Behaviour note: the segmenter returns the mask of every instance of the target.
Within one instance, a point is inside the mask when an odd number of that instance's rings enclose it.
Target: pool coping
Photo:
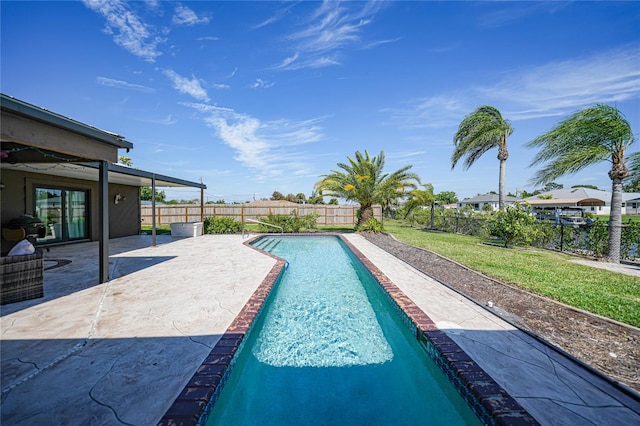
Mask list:
[[[416,330],[416,338],[484,424],[510,426],[539,424],[533,417],[443,331],[439,329],[427,314],[423,311],[378,268],[349,241],[339,233],[315,233],[311,234],[278,235],[278,237],[317,236],[334,236],[339,238],[353,253],[369,271],[389,298]],[[259,235],[242,243],[275,259],[276,263],[252,295],[159,422],[160,426],[183,426],[204,424],[233,366],[233,359],[273,287],[287,266],[286,260],[251,245],[256,240],[266,235]]]

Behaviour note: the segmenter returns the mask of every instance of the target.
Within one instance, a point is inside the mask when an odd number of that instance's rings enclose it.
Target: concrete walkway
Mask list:
[[[614,263],[598,261],[582,259],[572,259],[571,262],[595,268],[608,270],[614,272],[637,277],[640,277],[640,265],[628,264],[622,263],[618,264]]]
[[[45,288],[45,298],[2,306],[1,311],[1,380],[2,391],[0,423],[9,425],[108,424],[151,425],[157,423],[253,292],[275,263],[273,259],[244,246],[240,236],[208,236],[175,240],[159,236],[159,245],[151,248],[149,236],[131,237],[112,240],[110,262],[111,282],[97,285],[98,245],[93,243],[54,247],[46,255]],[[348,235],[349,240],[368,257],[542,424],[640,424],[640,402],[568,359],[553,351],[484,310],[374,246],[358,235]]]

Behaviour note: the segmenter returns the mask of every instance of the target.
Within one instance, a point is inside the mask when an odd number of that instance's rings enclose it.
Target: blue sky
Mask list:
[[[1,92],[88,124],[125,136],[135,147],[129,154],[136,168],[208,184],[206,200],[244,201],[271,196],[272,192],[311,194],[315,182],[357,151],[385,152],[388,172],[410,164],[423,181],[433,184],[436,192],[455,191],[460,199],[498,189],[498,151],[490,151],[466,171],[460,163],[451,171],[452,138],[462,118],[481,104],[494,105],[515,128],[508,142],[507,191],[536,189],[528,182],[536,171],[527,166],[535,153],[523,145],[578,110],[599,102],[617,106],[630,122],[637,140],[640,136],[640,2],[353,2],[135,1],[19,2],[1,1]],[[609,162],[557,181],[565,185],[590,184],[610,191]],[[165,190],[169,198],[184,199],[200,197],[196,189]],[[640,151],[639,140],[630,151]]]

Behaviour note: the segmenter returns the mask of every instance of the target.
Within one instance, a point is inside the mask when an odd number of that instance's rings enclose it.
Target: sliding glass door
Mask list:
[[[89,198],[88,190],[81,190],[61,188],[45,187],[38,186],[34,188],[35,212],[38,218],[45,224],[47,229],[46,236],[38,240],[38,242],[60,242],[84,239],[88,239],[88,208]]]

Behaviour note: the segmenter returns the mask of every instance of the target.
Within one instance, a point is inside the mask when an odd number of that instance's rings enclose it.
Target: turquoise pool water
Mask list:
[[[387,425],[391,424],[476,425],[481,423],[452,385],[415,339],[415,331],[410,330],[384,295],[368,271],[337,237],[286,237],[259,240],[255,245],[287,260],[289,265],[272,292],[236,359],[234,367],[207,421],[208,425],[272,424],[276,425],[349,424]]]

